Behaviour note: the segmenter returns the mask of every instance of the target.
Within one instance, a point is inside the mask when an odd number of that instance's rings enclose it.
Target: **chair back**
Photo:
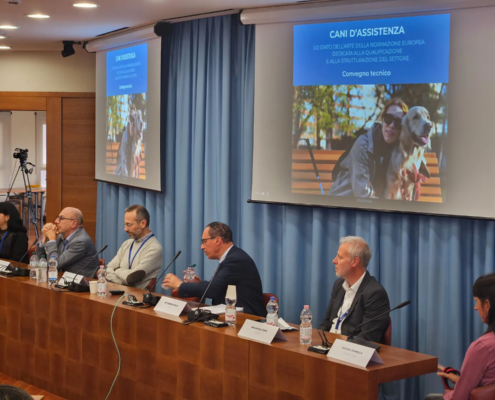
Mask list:
[[[489,385],[473,389],[470,394],[470,400],[491,400],[495,399],[495,384],[491,384],[493,385]]]
[[[275,294],[267,293],[263,293],[263,301],[265,306],[265,308],[270,300],[270,297],[274,296],[276,301],[279,305],[279,301],[278,298]]]
[[[383,345],[384,344],[390,346],[391,346],[392,340],[392,322],[390,316],[388,326],[384,335]]]

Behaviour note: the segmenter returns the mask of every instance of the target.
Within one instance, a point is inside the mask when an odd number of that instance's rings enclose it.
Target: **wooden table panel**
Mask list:
[[[306,351],[308,346],[300,345],[298,332],[286,333],[288,341],[266,345],[239,338],[237,334],[246,318],[257,318],[239,312],[237,326],[217,329],[198,323],[187,326],[181,324],[185,317],[175,317],[156,312],[152,308],[140,309],[132,308],[119,303],[114,313],[113,328],[122,358],[121,371],[109,399],[157,399],[256,399],[312,400],[321,399],[375,400],[379,383],[436,371],[437,358],[386,346],[379,351],[385,365],[374,364],[366,368],[361,368]],[[106,397],[118,368],[118,355],[111,335],[110,318],[120,296],[110,296],[103,299],[88,293],[60,293],[50,290],[49,285],[22,277],[10,278],[0,277],[0,371],[15,378],[69,399],[101,399]],[[109,283],[109,289],[125,289],[127,293],[142,298],[142,291]],[[346,337],[329,334],[330,341]],[[314,332],[313,342],[319,343],[318,335]]]

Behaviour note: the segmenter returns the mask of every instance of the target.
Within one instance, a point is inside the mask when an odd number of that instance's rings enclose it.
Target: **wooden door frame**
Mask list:
[[[47,194],[46,211],[47,221],[53,221],[56,217],[62,208],[62,98],[94,98],[96,93],[82,92],[0,92],[0,111],[46,111],[47,141],[47,176],[47,185],[48,189]]]

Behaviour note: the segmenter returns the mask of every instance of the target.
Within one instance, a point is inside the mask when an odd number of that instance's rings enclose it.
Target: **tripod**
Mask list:
[[[28,224],[29,226],[29,221],[33,223],[35,230],[35,234],[37,239],[39,239],[38,222],[37,214],[33,203],[32,196],[33,196],[32,192],[29,178],[29,174],[32,174],[35,165],[27,161],[27,156],[19,158],[20,164],[11,183],[11,185],[7,193],[6,201],[8,201],[10,196],[11,191],[15,181],[18,175],[19,171],[21,171],[23,178],[28,208]],[[28,165],[32,167],[30,169]]]

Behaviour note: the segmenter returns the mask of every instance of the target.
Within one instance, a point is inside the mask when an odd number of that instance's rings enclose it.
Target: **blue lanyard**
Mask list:
[[[130,247],[128,259],[129,269],[131,269],[132,265],[133,262],[136,256],[139,252],[146,242],[154,236],[154,234],[151,234],[141,245],[136,252],[133,257],[131,262],[131,255],[134,243],[134,241]]]
[[[342,301],[341,306],[339,311],[339,315],[336,324],[335,329],[338,330],[340,325],[344,319],[345,319],[348,314],[350,307],[349,308],[342,316],[342,310],[343,304],[345,297],[344,295],[344,299]]]
[[[4,240],[8,233],[8,229],[4,234],[1,241],[0,242],[0,251],[1,251],[3,246]]]

